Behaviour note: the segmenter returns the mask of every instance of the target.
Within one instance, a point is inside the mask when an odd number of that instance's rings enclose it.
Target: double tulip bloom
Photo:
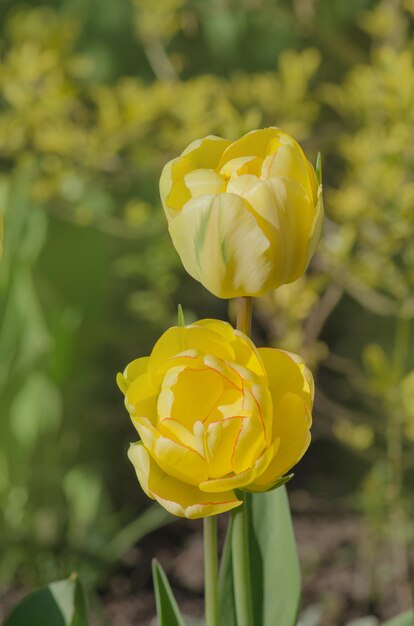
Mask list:
[[[287,352],[269,348],[256,349],[250,339],[225,322],[208,319],[183,327],[172,327],[161,336],[149,357],[139,358],[128,365],[123,374],[118,374],[117,382],[125,397],[125,404],[140,438],[139,442],[131,444],[128,455],[135,468],[138,479],[145,493],[175,515],[196,518],[224,512],[240,505],[235,489],[257,492],[273,488],[302,456],[309,445],[313,391],[312,375],[299,358]]]
[[[192,142],[180,156],[167,163],[162,173],[160,184],[161,197],[173,243],[188,273],[218,297],[259,296],[281,285],[294,281],[304,273],[320,237],[323,215],[321,188],[313,167],[296,141],[278,128],[267,128],[251,132],[234,142],[213,136]]]

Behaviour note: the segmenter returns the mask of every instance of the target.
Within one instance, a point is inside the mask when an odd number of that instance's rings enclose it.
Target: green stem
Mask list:
[[[218,626],[218,565],[217,542],[217,516],[204,517],[203,523],[204,531],[204,562],[205,584],[205,626]]]
[[[395,587],[399,608],[401,611],[410,600],[408,551],[406,535],[406,519],[402,495],[403,487],[403,440],[402,425],[404,416],[402,411],[399,386],[406,369],[407,352],[409,344],[409,320],[398,316],[395,336],[393,366],[393,384],[386,399],[387,417],[387,455],[390,473],[390,480],[388,489],[389,522],[391,550],[394,569]]]
[[[232,533],[232,550],[233,572],[233,580],[237,622],[237,626],[253,626],[253,613],[251,587],[250,572],[250,564],[248,538],[248,527],[247,506],[245,501],[243,505],[232,511],[233,522]]]
[[[250,337],[251,331],[252,309],[252,297],[240,297],[236,299],[237,305],[237,329],[241,331],[245,334]]]
[[[241,506],[232,511],[233,524],[232,533],[232,550],[233,572],[233,580],[237,622],[237,626],[253,626],[253,612],[250,573],[250,564],[248,534],[248,527],[247,506],[245,501]],[[241,297],[237,299],[237,329],[250,336],[251,330],[252,308],[252,297]]]

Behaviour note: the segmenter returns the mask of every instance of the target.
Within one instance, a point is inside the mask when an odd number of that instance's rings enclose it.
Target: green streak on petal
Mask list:
[[[201,269],[201,262],[200,257],[202,248],[203,248],[207,232],[208,227],[208,223],[210,219],[212,208],[212,202],[208,209],[205,213],[205,215],[201,218],[199,228],[194,240],[195,249],[198,268]]]

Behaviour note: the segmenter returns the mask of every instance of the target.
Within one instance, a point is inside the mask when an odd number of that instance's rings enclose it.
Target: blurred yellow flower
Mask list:
[[[141,441],[131,444],[128,455],[135,468],[139,482],[147,495],[156,500],[172,514],[189,518],[197,518],[224,512],[241,504],[234,490],[265,491],[275,486],[279,479],[299,461],[310,443],[311,412],[313,401],[313,377],[297,355],[270,348],[256,348],[244,334],[222,321],[206,319],[184,327],[172,327],[160,337],[150,356],[133,360],[116,380],[125,397],[125,403]]]
[[[215,136],[209,136],[191,143],[180,156],[166,164],[161,175],[160,192],[173,243],[188,273],[218,297],[259,296],[281,285],[294,281],[304,273],[319,241],[323,219],[322,187],[318,182],[313,167],[306,158],[299,144],[291,136],[276,128],[267,128],[250,132],[233,143]]]

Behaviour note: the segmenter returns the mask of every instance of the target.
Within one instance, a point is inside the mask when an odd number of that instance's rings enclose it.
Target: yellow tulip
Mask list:
[[[219,137],[209,136],[191,143],[180,156],[166,164],[161,175],[160,193],[172,240],[187,272],[218,297],[259,296],[281,285],[295,281],[304,273],[319,241],[323,219],[322,187],[318,183],[313,166],[308,162],[298,142],[278,128],[267,128],[250,132],[233,143]]]
[[[225,322],[208,319],[183,327],[172,327],[164,333],[155,345],[150,356],[133,360],[116,380],[125,397],[125,404],[140,438],[139,442],[131,444],[128,454],[142,488],[149,497],[156,500],[172,514],[189,518],[197,518],[224,512],[242,504],[234,490],[239,489],[256,492],[269,490],[299,461],[309,445],[313,394],[313,377],[299,358],[293,354],[272,348],[256,348],[248,337]]]

